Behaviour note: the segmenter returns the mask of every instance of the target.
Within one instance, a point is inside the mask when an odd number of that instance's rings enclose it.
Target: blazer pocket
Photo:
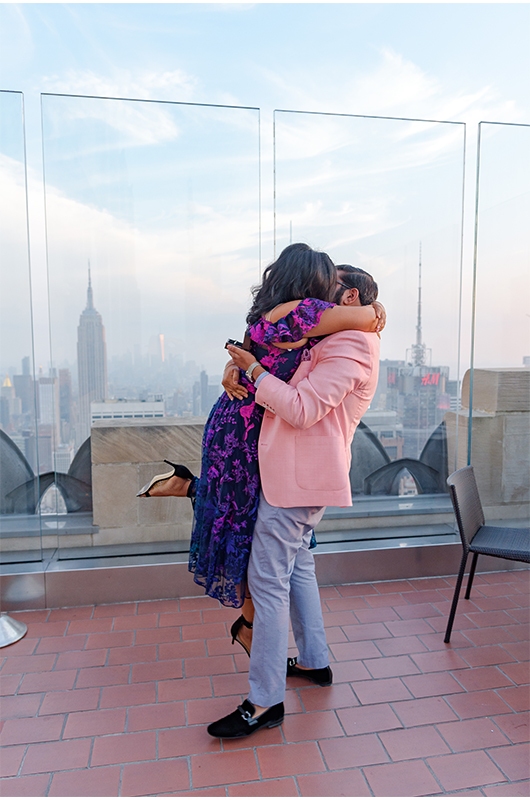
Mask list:
[[[300,488],[313,491],[338,491],[344,489],[349,483],[349,472],[346,462],[344,450],[344,440],[342,436],[297,436],[295,440],[295,481]]]

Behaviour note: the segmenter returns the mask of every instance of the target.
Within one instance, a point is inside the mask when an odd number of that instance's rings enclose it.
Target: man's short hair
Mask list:
[[[371,275],[359,267],[344,264],[336,266],[337,272],[340,273],[340,280],[349,287],[358,289],[359,293],[359,298],[361,305],[369,305],[377,299],[378,295],[378,288],[377,284]]]

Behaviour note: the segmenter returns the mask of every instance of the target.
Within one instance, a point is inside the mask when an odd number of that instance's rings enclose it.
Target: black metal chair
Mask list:
[[[444,641],[449,643],[469,551],[474,554],[468,580],[465,598],[469,599],[479,553],[517,561],[530,562],[530,528],[511,528],[486,525],[472,465],[455,472],[448,477],[447,482],[463,546],[463,553],[453,599]]]

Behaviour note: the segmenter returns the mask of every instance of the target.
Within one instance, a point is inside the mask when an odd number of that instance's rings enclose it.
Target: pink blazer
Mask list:
[[[266,408],[259,439],[258,450],[262,488],[267,502],[276,507],[352,506],[349,476],[351,457],[351,444],[355,430],[362,416],[368,408],[376,389],[379,365],[379,339],[376,334],[353,331],[347,331],[328,336],[309,351],[288,384],[268,374],[259,382],[255,401]]]

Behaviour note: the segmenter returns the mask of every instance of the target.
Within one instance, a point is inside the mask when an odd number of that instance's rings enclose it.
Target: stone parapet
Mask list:
[[[137,498],[136,494],[154,475],[167,472],[171,469],[162,459],[167,458],[175,463],[185,464],[195,475],[200,473],[201,447],[205,418],[166,418],[162,420],[127,420],[97,421],[91,431],[92,449],[93,523],[99,527],[99,532],[93,536],[93,545],[120,544],[138,542],[185,540],[191,538],[192,506],[187,498]]]
[[[517,368],[475,369],[473,380],[473,410],[494,414],[523,412],[530,413],[530,368]],[[462,407],[469,409],[469,400],[471,377],[471,373],[469,369],[465,374],[462,385]]]
[[[530,497],[530,369],[475,369],[473,384],[473,399],[471,445],[471,463],[474,468],[478,487],[487,520],[528,517]],[[470,374],[468,370],[463,380],[462,397],[462,409],[459,413],[449,412],[445,415],[448,435],[448,464],[455,464],[455,450],[456,432],[458,426],[458,446],[457,469],[467,465]]]

